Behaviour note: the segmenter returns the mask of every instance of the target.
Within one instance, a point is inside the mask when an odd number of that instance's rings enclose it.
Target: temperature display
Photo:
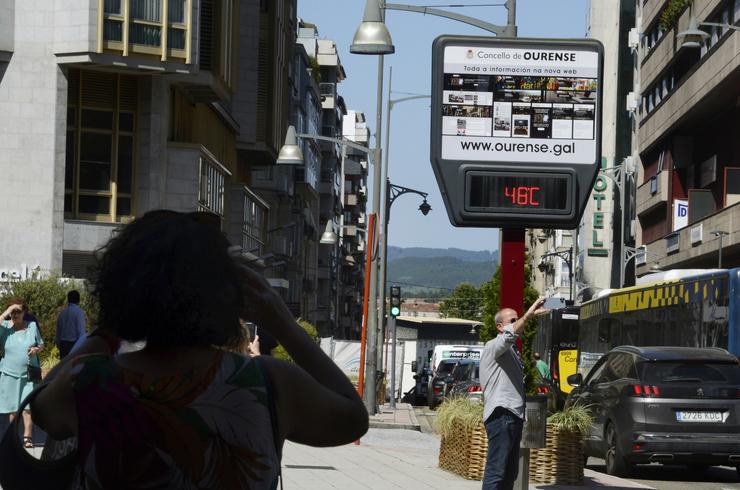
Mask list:
[[[510,187],[506,186],[504,189],[504,193],[505,197],[510,197],[513,205],[528,206],[540,206],[539,197],[539,193],[541,189],[539,186],[528,186]]]
[[[565,213],[570,211],[570,176],[563,174],[523,174],[496,172],[480,172],[474,171],[468,173],[467,183],[468,187],[466,208],[470,211],[517,210],[534,212],[539,211],[550,213]]]

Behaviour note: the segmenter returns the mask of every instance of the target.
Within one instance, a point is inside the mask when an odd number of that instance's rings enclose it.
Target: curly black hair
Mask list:
[[[166,210],[158,210],[149,212],[120,229],[99,252],[97,271],[93,292],[99,300],[101,326],[115,333],[119,338],[130,341],[146,341],[149,345],[170,346],[230,345],[240,334],[239,317],[244,308],[241,280],[237,266],[228,251],[229,243],[207,213],[182,213]]]

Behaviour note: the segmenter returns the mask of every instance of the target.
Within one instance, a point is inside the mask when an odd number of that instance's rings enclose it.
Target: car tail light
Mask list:
[[[540,394],[546,394],[550,393],[550,391],[548,387],[544,386],[538,386],[537,389],[537,393]]]
[[[652,397],[660,397],[660,391],[658,386],[650,385],[643,385],[641,386],[636,384],[632,385],[633,391],[633,396]]]
[[[637,452],[641,451],[643,445],[639,444],[636,443],[632,445],[632,448],[633,452]]]
[[[481,386],[470,386],[468,391],[471,392],[479,392],[482,390]]]
[[[434,387],[434,394],[436,395],[440,394],[441,390],[442,389],[438,387]]]

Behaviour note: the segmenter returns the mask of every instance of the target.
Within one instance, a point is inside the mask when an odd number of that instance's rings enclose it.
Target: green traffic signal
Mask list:
[[[392,286],[390,289],[390,316],[396,317],[400,315],[401,309],[401,292],[400,287],[396,286]]]

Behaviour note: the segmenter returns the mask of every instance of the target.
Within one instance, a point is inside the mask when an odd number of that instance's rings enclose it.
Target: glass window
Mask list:
[[[90,196],[81,196],[79,199],[79,203],[80,213],[105,215],[110,213],[110,199],[106,197]]]
[[[105,0],[104,5],[104,12],[107,14],[116,14],[121,15],[121,0]]]
[[[131,18],[153,22],[160,22],[161,16],[161,0],[130,0]]]
[[[65,164],[65,217],[73,219],[90,219],[90,215],[95,215],[94,219],[99,220],[107,218],[113,221],[132,214],[135,146],[135,137],[132,133],[134,128],[135,113],[131,111],[116,113],[116,106],[126,103],[114,97],[119,86],[129,97],[136,88],[136,82],[125,79],[119,75],[100,75],[94,71],[79,70],[76,76],[81,82],[79,89],[82,94],[82,100],[93,100],[102,107],[78,107],[78,93],[68,93],[67,130]],[[102,108],[103,104],[109,105],[108,109]]]
[[[133,136],[122,135],[119,137],[118,152],[118,176],[117,174],[118,191],[125,194],[129,194],[132,192],[133,164]]]
[[[691,383],[695,384],[708,383],[729,383],[735,385],[740,384],[740,365],[729,363],[711,363],[687,361],[683,362],[644,362],[641,366],[641,371],[645,382],[649,384],[670,383]]]
[[[108,111],[87,109],[83,109],[82,112],[81,124],[83,128],[98,129],[104,129],[111,130],[113,127],[113,111]]]
[[[734,13],[733,17],[735,25],[740,25],[740,0],[734,0]]]
[[[242,227],[242,248],[245,252],[249,252],[259,256],[263,255],[266,238],[266,230],[267,226],[266,221],[269,211],[266,205],[249,191],[245,188],[244,193]]]

